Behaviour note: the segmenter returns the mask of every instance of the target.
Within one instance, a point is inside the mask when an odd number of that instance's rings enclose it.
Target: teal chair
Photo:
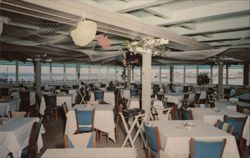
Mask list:
[[[97,91],[94,91],[94,96],[95,100],[98,100],[103,101],[104,99],[104,91],[99,91],[101,90]]]
[[[146,132],[147,146],[147,158],[160,158],[160,150],[161,148],[160,139],[158,127],[150,127],[145,124],[144,123],[145,134]]]
[[[195,140],[194,138],[191,138],[190,143],[190,148],[191,158],[222,158],[223,153],[226,142],[226,139],[224,139],[216,141],[199,140]]]
[[[95,109],[81,110],[75,109],[76,120],[77,124],[77,131],[76,133],[88,132],[92,132],[94,129],[94,121],[95,113]]]
[[[183,120],[193,120],[193,118],[192,111],[190,110],[183,109],[182,112],[182,116]]]
[[[245,140],[242,138],[243,130],[247,119],[247,115],[246,117],[228,117],[226,114],[224,117],[224,122],[225,122],[231,125],[234,129],[233,133],[232,133],[235,137],[238,146],[240,151],[243,151],[246,143],[245,144]]]

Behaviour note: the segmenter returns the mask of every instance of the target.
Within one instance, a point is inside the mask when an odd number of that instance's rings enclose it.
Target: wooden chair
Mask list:
[[[92,132],[94,129],[94,121],[95,113],[95,109],[87,110],[81,110],[75,109],[76,118],[77,124],[77,129],[76,133],[88,132]]]
[[[233,132],[233,128],[234,130],[233,126],[220,120],[217,120],[217,121],[214,126],[225,131],[230,134],[234,133]]]
[[[226,142],[226,139],[219,140],[217,141],[197,140],[193,138],[191,138],[190,143],[190,148],[191,158],[222,158],[222,157]]]
[[[246,141],[242,136],[244,127],[247,119],[247,115],[246,117],[228,117],[226,114],[224,117],[224,122],[225,122],[231,125],[232,127],[233,125],[234,130],[232,134],[234,135],[237,142],[238,147],[241,153],[244,149],[246,144],[245,140]]]
[[[20,104],[19,111],[29,111],[29,112],[33,111],[34,107],[34,105],[30,105],[30,92],[28,91],[20,91],[19,94],[21,99]]]
[[[50,116],[54,116],[56,119],[57,120],[58,107],[57,106],[57,99],[56,97],[58,96],[54,95],[44,95],[45,103],[46,107],[45,111],[45,115]]]
[[[9,111],[8,113],[8,117],[29,117],[30,116],[30,112],[26,111],[22,111],[16,112]]]
[[[159,131],[158,127],[150,127],[145,124],[144,123],[145,134],[146,132],[147,146],[147,158],[159,158],[160,156],[160,151],[161,147]]]
[[[20,157],[25,158],[38,158],[39,156],[38,157],[38,152],[39,152],[37,147],[37,143],[40,131],[42,124],[42,122],[43,118],[42,120],[41,118],[39,122],[35,122],[32,127],[31,130],[31,132],[29,138],[29,143],[27,147],[22,150],[22,156]]]
[[[63,110],[65,118],[67,118],[67,116],[66,116],[69,110],[68,109],[66,102],[65,101],[62,105]]]

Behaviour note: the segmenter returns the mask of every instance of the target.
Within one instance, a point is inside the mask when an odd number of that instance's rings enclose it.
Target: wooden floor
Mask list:
[[[63,116],[61,110],[58,114],[58,119],[56,120],[53,118],[50,119],[44,118],[43,124],[46,131],[46,132],[43,136],[44,147],[42,149],[40,153],[41,156],[45,151],[46,149],[51,148],[63,148],[63,139],[64,131],[66,120]],[[109,139],[107,143],[106,140],[105,136],[102,136],[100,142],[97,142],[97,147],[121,147],[121,145],[125,136],[123,131],[121,127],[120,134],[120,138],[119,142],[115,143]],[[250,147],[249,147],[241,154],[241,158],[250,158]],[[142,149],[144,148],[137,150],[138,154],[138,157],[136,158],[146,158],[145,149]],[[143,147],[143,144],[141,140],[139,138],[136,143],[136,147],[138,148]]]

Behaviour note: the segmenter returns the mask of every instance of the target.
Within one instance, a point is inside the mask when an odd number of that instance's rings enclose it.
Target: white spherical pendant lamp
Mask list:
[[[79,22],[75,30],[71,31],[71,36],[75,44],[79,46],[84,46],[86,45],[94,39],[95,39],[95,37],[97,29],[97,24],[95,22],[86,20],[84,21]]]

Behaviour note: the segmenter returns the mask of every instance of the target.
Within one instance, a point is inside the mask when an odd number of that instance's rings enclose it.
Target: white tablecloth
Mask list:
[[[184,96],[184,95],[180,93],[173,93],[169,94],[165,94],[165,98],[167,98],[167,102],[174,103],[179,106],[178,107],[179,109],[182,105],[181,99],[182,101]]]
[[[246,115],[241,113],[226,109],[227,108],[219,108],[220,110],[220,112],[215,112],[213,109],[209,108],[189,108],[192,109],[193,117],[196,120],[202,120],[207,123],[213,125],[215,124],[218,119],[222,120],[223,122],[224,115],[235,117],[245,117]],[[243,130],[243,139],[244,137],[247,141],[248,146],[250,143],[250,117],[248,116],[245,126]]]
[[[11,99],[11,100],[4,102],[6,101],[0,101],[0,116],[6,116],[8,115],[8,111],[10,111],[14,112],[19,110],[20,100],[21,99]]]
[[[115,125],[114,120],[113,105],[105,104],[102,104],[98,105],[94,105],[86,107],[86,105],[75,105],[73,109],[67,113],[67,118],[65,130],[65,134],[70,135],[74,134],[76,132],[77,128],[76,120],[75,111],[72,111],[76,108],[81,109],[91,108],[95,108],[94,129],[95,128],[101,131],[108,133],[109,138],[111,138],[115,143],[115,132],[114,134]]]
[[[44,154],[43,153],[42,158],[135,158],[137,157],[137,153],[135,149],[131,148],[97,148],[79,149],[73,149],[68,148],[64,149],[50,149],[46,150]]]
[[[10,152],[12,152],[14,157],[20,157],[21,155],[22,149],[24,149],[27,145],[28,147],[28,142],[31,130],[31,128],[34,122],[38,122],[39,120],[39,118],[35,117],[26,117],[24,118],[10,118],[6,124],[2,125],[0,125],[0,145],[4,147],[5,151]],[[38,150],[39,152],[43,145],[42,137],[41,134],[45,132],[45,131],[42,125],[40,132],[38,140]],[[6,153],[4,152],[0,152],[0,157],[4,157],[6,155],[1,155],[2,154]]]
[[[236,142],[234,136],[231,135],[222,130],[220,130],[204,122],[199,120],[196,120],[188,121],[194,124],[194,127],[189,128],[191,129],[184,128],[184,125],[185,121],[167,121],[163,120],[165,121],[154,121],[150,123],[154,126],[158,126],[161,134],[162,134],[161,140],[165,137],[166,144],[163,152],[167,154],[170,158],[177,158],[175,157],[182,158],[188,158],[190,153],[189,144],[191,137],[200,139],[213,140],[223,139],[223,138],[227,139],[227,140],[224,151],[223,158],[240,158]]]
[[[57,95],[57,106],[62,106],[63,103],[66,102],[68,109],[71,110],[72,108],[72,96],[70,95],[61,96]],[[46,108],[44,96],[43,98],[42,96],[41,101],[39,112],[41,115],[44,115],[44,112]]]
[[[35,92],[34,91],[30,91],[30,105],[34,105],[36,100],[35,96]],[[20,98],[19,92],[12,92],[11,96],[13,96],[13,98],[21,99]]]
[[[72,97],[72,104],[75,104],[75,100],[77,95],[77,90],[75,89],[71,89],[70,88],[69,93]]]
[[[215,101],[214,103],[216,107],[221,108],[226,108],[230,110],[236,111],[236,104],[235,103],[233,104],[232,102],[228,101]]]
[[[115,105],[115,96],[113,91],[111,92],[104,92],[104,101],[110,104]],[[90,102],[93,103],[95,102],[94,95],[94,94],[92,91],[91,94]]]
[[[139,98],[130,98],[129,101],[129,105],[128,103],[129,107],[127,108],[131,109],[136,108],[140,108]]]

